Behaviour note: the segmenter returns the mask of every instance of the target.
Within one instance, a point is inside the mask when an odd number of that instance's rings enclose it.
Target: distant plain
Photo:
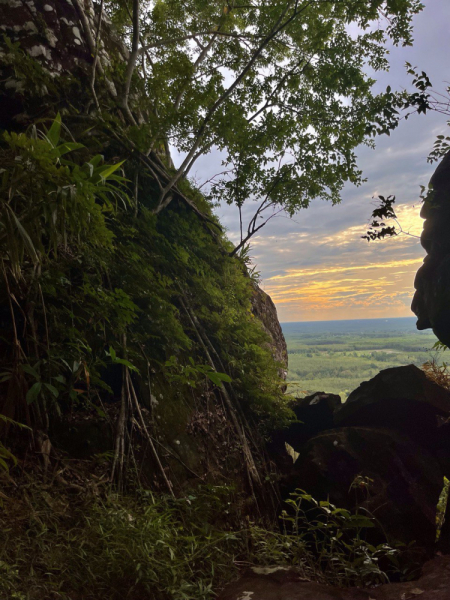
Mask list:
[[[437,339],[431,330],[418,331],[415,326],[416,318],[405,318],[281,323],[287,344],[289,364],[287,380],[289,393],[299,396],[318,391],[330,392],[340,394],[343,400],[362,382],[373,377],[382,369],[410,364],[419,366],[428,361],[435,360],[440,363],[447,360],[446,354],[432,349]]]

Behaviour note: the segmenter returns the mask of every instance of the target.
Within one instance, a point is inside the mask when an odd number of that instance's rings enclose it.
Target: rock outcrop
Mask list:
[[[438,416],[448,416],[450,412],[450,392],[430,380],[421,369],[413,365],[391,368],[382,371],[369,381],[364,382],[355,390],[351,393],[346,402],[335,414],[334,423],[336,427],[362,426],[367,427],[379,427],[388,428],[406,434],[422,446],[431,450],[436,442],[439,423]]]
[[[280,489],[285,498],[297,488],[301,488],[318,500],[329,500],[336,506],[353,510],[361,506],[376,518],[380,526],[378,531],[371,532],[374,541],[379,542],[387,534],[391,541],[414,542],[419,552],[430,553],[434,548],[436,532],[436,508],[443,485],[443,476],[448,475],[450,467],[450,446],[447,421],[450,414],[450,392],[429,379],[424,372],[413,365],[383,370],[371,380],[363,383],[351,394],[345,404],[340,405],[340,399],[331,395],[319,393],[299,401],[293,408],[299,421],[284,430],[277,432],[272,442],[273,458],[281,472]],[[300,455],[294,463],[284,452],[285,460],[279,459],[285,441]],[[359,480],[363,481],[363,486],[356,485]]]
[[[278,318],[276,308],[270,296],[263,291],[259,286],[255,285],[252,300],[252,310],[254,315],[259,319],[262,324],[264,329],[271,339],[270,345],[272,353],[276,361],[282,364],[282,375],[285,380],[287,374],[288,358],[286,342]]]
[[[432,189],[424,203],[421,212],[421,217],[425,219],[424,227],[421,237],[421,243],[427,252],[424,262],[416,274],[415,285],[416,290],[412,304],[412,310],[418,316],[417,329],[423,329],[432,328],[436,336],[446,345],[450,345],[450,197],[450,153],[447,154],[437,168],[430,181]]]
[[[421,448],[406,436],[391,430],[366,427],[347,427],[328,431],[310,440],[303,448],[292,472],[292,488],[301,487],[318,500],[329,500],[334,505],[354,511],[359,507],[373,515],[381,526],[381,530],[374,532],[373,543],[381,543],[385,532],[392,543],[397,540],[406,544],[419,541],[422,547],[433,548],[436,535],[436,507],[443,484],[443,473],[437,460],[426,450]]]
[[[438,556],[424,565],[422,576],[416,581],[386,584],[376,588],[364,589],[357,588],[345,589],[324,585],[306,580],[303,573],[295,568],[265,567],[254,567],[245,572],[240,580],[228,586],[219,597],[219,600],[411,600],[415,599],[428,600],[448,600],[450,596],[450,556]]]

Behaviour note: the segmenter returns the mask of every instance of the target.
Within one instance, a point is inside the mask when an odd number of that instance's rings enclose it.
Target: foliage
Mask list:
[[[133,497],[104,496],[97,498],[91,495],[84,499],[79,496],[68,505],[69,498],[61,487],[51,493],[36,483],[28,485],[29,504],[19,504],[21,513],[29,522],[26,530],[22,528],[9,498],[5,499],[2,520],[2,540],[0,591],[2,597],[32,600],[57,594],[62,599],[82,597],[87,600],[102,597],[140,599],[147,596],[160,600],[206,600],[214,597],[213,587],[231,578],[237,571],[232,559],[242,551],[242,540],[239,532],[228,531],[220,522],[220,515],[232,491],[220,487],[200,488],[186,497],[176,500],[162,495],[156,496],[149,491]]]
[[[331,3],[314,0],[301,3],[290,0],[260,1],[249,4],[198,0],[134,1],[132,13],[122,0],[108,0],[105,9],[133,50],[127,64],[120,67],[125,81],[121,104],[132,124],[132,136],[142,149],[168,147],[169,143],[184,155],[181,166],[162,182],[156,211],[162,210],[170,200],[174,186],[188,174],[198,158],[215,148],[222,152],[224,171],[211,181],[210,196],[241,208],[250,199],[257,207],[246,232],[241,229],[241,246],[275,214],[283,209],[290,215],[307,206],[314,197],[339,202],[341,189],[346,181],[359,185],[362,179],[353,150],[361,143],[372,145],[375,134],[387,133],[397,125],[398,96],[389,87],[384,94],[374,95],[372,91],[373,80],[364,73],[368,64],[374,71],[388,69],[387,43],[410,45],[412,41],[411,19],[424,7],[418,0],[356,2],[352,0]]]
[[[426,374],[428,378],[435,382],[437,384],[446,389],[450,390],[450,374],[448,364],[442,361],[442,364],[438,364],[438,361],[434,358],[431,360],[426,362],[422,367]],[[441,350],[448,348],[439,342]],[[436,345],[432,348],[436,349]]]
[[[443,481],[443,488],[439,497],[436,513],[436,542],[439,540],[444,522],[447,509],[450,487],[450,480],[444,476]]]
[[[385,221],[394,220],[398,223],[396,214],[393,206],[395,203],[395,196],[391,196],[386,197],[379,195],[378,198],[380,202],[379,204],[372,213],[370,227],[366,234],[361,238],[370,241],[377,240],[398,235],[395,225],[386,225]]]
[[[302,492],[296,492],[288,502],[282,520],[282,529],[265,527],[259,522],[249,523],[239,512],[240,499],[232,488],[225,486],[198,486],[178,499],[144,490],[123,497],[110,493],[95,465],[90,463],[88,480],[82,475],[83,467],[64,465],[64,478],[77,477],[78,485],[56,482],[42,483],[42,474],[35,473],[19,486],[3,485],[0,541],[0,593],[2,597],[34,600],[55,595],[62,600],[109,598],[113,600],[125,597],[138,600],[148,596],[157,600],[208,600],[213,598],[223,585],[238,575],[238,564],[295,566],[305,576],[328,584],[353,585],[369,585],[386,580],[388,574],[381,571],[380,560],[388,559],[390,573],[395,569],[396,551],[386,545],[374,547],[364,541],[364,531],[373,526],[373,520],[338,509],[327,502],[318,503]]]
[[[413,113],[424,114],[431,110],[450,117],[450,85],[446,88],[444,93],[434,90],[431,82],[428,76],[424,71],[418,74],[417,67],[413,67],[410,63],[406,63],[407,73],[413,77],[412,82],[417,91],[405,94],[404,98],[399,107],[404,110],[414,109],[405,115],[405,120]],[[441,160],[450,148],[450,137],[441,134],[436,137],[433,148],[428,157],[428,162],[431,163]]]
[[[417,91],[404,93],[397,96],[394,102],[396,108],[403,113],[406,121],[412,113],[425,114],[429,111],[434,111],[450,117],[450,86],[447,87],[444,93],[434,90],[428,75],[424,71],[420,72],[407,61],[406,65],[407,73],[412,76],[412,83]],[[372,212],[370,228],[362,238],[372,241],[394,236],[404,232],[397,218],[394,207],[396,197],[392,195],[385,197],[380,195],[378,198],[380,202],[376,209]],[[440,134],[436,136],[433,148],[427,158],[428,163],[440,161],[450,149],[450,136]],[[432,198],[433,191],[431,186],[420,185],[420,197],[422,201]],[[387,225],[383,221],[394,221],[395,225],[391,224]]]
[[[375,546],[366,541],[367,530],[376,527],[375,519],[361,510],[353,513],[345,509],[339,508],[327,501],[318,501],[302,490],[297,489],[286,502],[288,508],[282,512],[281,518],[285,528],[284,535],[298,547],[302,547],[311,568],[316,571],[322,581],[340,586],[359,585],[365,586],[383,583],[390,580],[388,574],[397,572],[399,551],[385,543]],[[382,568],[381,561],[385,563]]]
[[[5,354],[3,388],[16,417],[47,428],[45,415],[89,408],[105,416],[103,405],[121,394],[111,383],[115,373],[127,368],[137,381],[146,382],[149,367],[169,385],[175,384],[180,393],[192,385],[231,385],[245,412],[263,417],[284,412],[278,369],[267,346],[267,336],[251,311],[252,281],[246,277],[241,263],[224,253],[225,237],[218,243],[193,212],[181,204],[157,218],[149,210],[155,192],[151,185],[142,187],[138,215],[127,192],[130,184],[123,171],[123,160],[110,166],[100,154],[92,157],[84,144],[61,140],[62,124],[59,114],[47,130],[41,125],[32,126],[28,134],[5,134],[1,150],[4,160],[0,220],[0,247],[3,251],[3,279],[0,283],[1,306],[9,323],[2,347]],[[191,324],[192,314],[198,320],[221,363],[215,368],[205,362],[207,358]],[[208,211],[208,204],[199,196],[198,201]]]
[[[122,164],[104,165],[101,155],[95,156],[81,166],[62,157],[84,147],[80,144],[68,142],[60,143],[61,118],[58,114],[48,132],[40,134],[34,126],[30,135],[5,132],[4,137],[7,147],[3,153],[2,182],[0,192],[1,203],[0,248],[5,262],[17,280],[20,276],[20,268],[23,263],[30,260],[37,265],[58,252],[60,247],[79,247],[83,244],[98,246],[111,246],[112,236],[106,225],[105,214],[114,210],[110,197],[123,200],[125,196],[111,182],[122,184],[125,180],[114,173]]]
[[[170,358],[165,364],[167,371],[166,378],[172,383],[180,383],[191,387],[195,387],[201,379],[205,380],[205,378],[212,382],[214,385],[219,386],[223,382],[231,383],[231,378],[226,374],[215,371],[210,365],[195,364],[193,358],[189,356],[189,362],[186,366],[180,365],[178,363],[175,356],[171,356]]]

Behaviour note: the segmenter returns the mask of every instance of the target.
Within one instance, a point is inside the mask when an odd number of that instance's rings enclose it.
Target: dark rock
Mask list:
[[[417,273],[415,280],[415,286],[416,290],[411,308],[418,318],[417,325],[418,329],[432,328],[436,336],[446,345],[450,345],[450,195],[450,153],[447,153],[431,178],[430,183],[433,189],[425,201],[420,214],[425,220],[423,231],[421,237],[421,242],[428,254]]]
[[[272,353],[276,361],[282,364],[281,375],[286,380],[288,363],[287,346],[278,318],[276,308],[269,295],[264,292],[259,286],[255,285],[251,302],[253,314],[259,319],[262,324],[264,329],[270,338],[270,345]]]
[[[289,407],[293,412],[298,422],[293,422],[287,427],[274,431],[271,436],[271,440],[268,446],[269,454],[276,464],[280,473],[286,474],[291,471],[293,460],[288,454],[286,448],[286,442],[297,452],[307,441],[321,432],[333,428],[333,414],[341,405],[341,399],[339,395],[317,392],[304,398],[298,398]]]
[[[416,581],[386,584],[376,588],[366,589],[354,588],[346,589],[318,584],[310,581],[306,581],[301,571],[295,568],[265,567],[254,567],[246,571],[238,581],[230,585],[223,591],[218,600],[371,600],[410,600],[414,599],[427,600],[450,600],[450,556],[438,556],[424,565],[422,576]]]
[[[303,398],[297,398],[295,404],[292,409],[298,420],[304,421],[312,429],[320,428],[320,430],[333,427],[333,415],[337,409],[341,407],[342,403],[341,397],[336,394],[321,392],[316,392]]]
[[[304,398],[298,398],[293,406],[291,407],[299,423],[293,423],[286,431],[285,441],[291,445],[298,452],[302,445],[322,431],[333,428],[334,424],[333,416],[335,412],[341,405],[341,399],[339,395],[325,393],[323,392],[317,392]]]
[[[363,383],[351,393],[345,404],[334,415],[335,426],[359,426],[382,427],[392,429],[405,433],[421,445],[431,450],[435,447],[437,441],[438,421],[438,415],[446,417],[450,414],[450,392],[430,380],[422,370],[413,365],[391,368],[382,371],[371,380]]]
[[[415,444],[406,436],[390,430],[359,427],[346,427],[325,432],[310,440],[303,449],[290,477],[290,489],[302,488],[318,500],[328,500],[337,506],[354,511],[359,505],[366,509],[378,520],[389,539],[407,543],[416,541],[419,547],[432,548],[435,540],[436,530],[436,507],[443,484],[443,473],[438,462],[429,452]],[[357,477],[369,478],[367,485],[354,485]],[[377,542],[382,540],[384,534],[373,540]]]

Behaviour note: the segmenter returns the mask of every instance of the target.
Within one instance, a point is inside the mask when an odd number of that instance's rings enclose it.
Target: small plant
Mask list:
[[[436,542],[439,540],[441,533],[445,520],[445,516],[447,508],[450,489],[450,480],[444,476],[443,481],[443,488],[440,495],[437,507],[436,516]]]
[[[287,507],[281,514],[283,533],[269,533],[256,528],[253,532],[257,560],[266,564],[288,564],[300,568],[306,577],[328,584],[343,586],[368,586],[389,582],[389,575],[399,571],[397,558],[400,551],[385,543],[374,546],[366,540],[366,531],[375,527],[375,519],[371,516],[338,508],[328,501],[317,501],[310,495],[299,489],[286,501]]]
[[[166,361],[165,366],[167,368],[166,377],[172,383],[177,383],[183,385],[188,385],[195,388],[201,380],[207,379],[215,385],[219,386],[223,383],[231,383],[231,379],[227,374],[215,371],[210,365],[196,364],[192,357],[189,357],[189,364],[185,365],[180,364],[175,356],[171,356],[169,360]]]

